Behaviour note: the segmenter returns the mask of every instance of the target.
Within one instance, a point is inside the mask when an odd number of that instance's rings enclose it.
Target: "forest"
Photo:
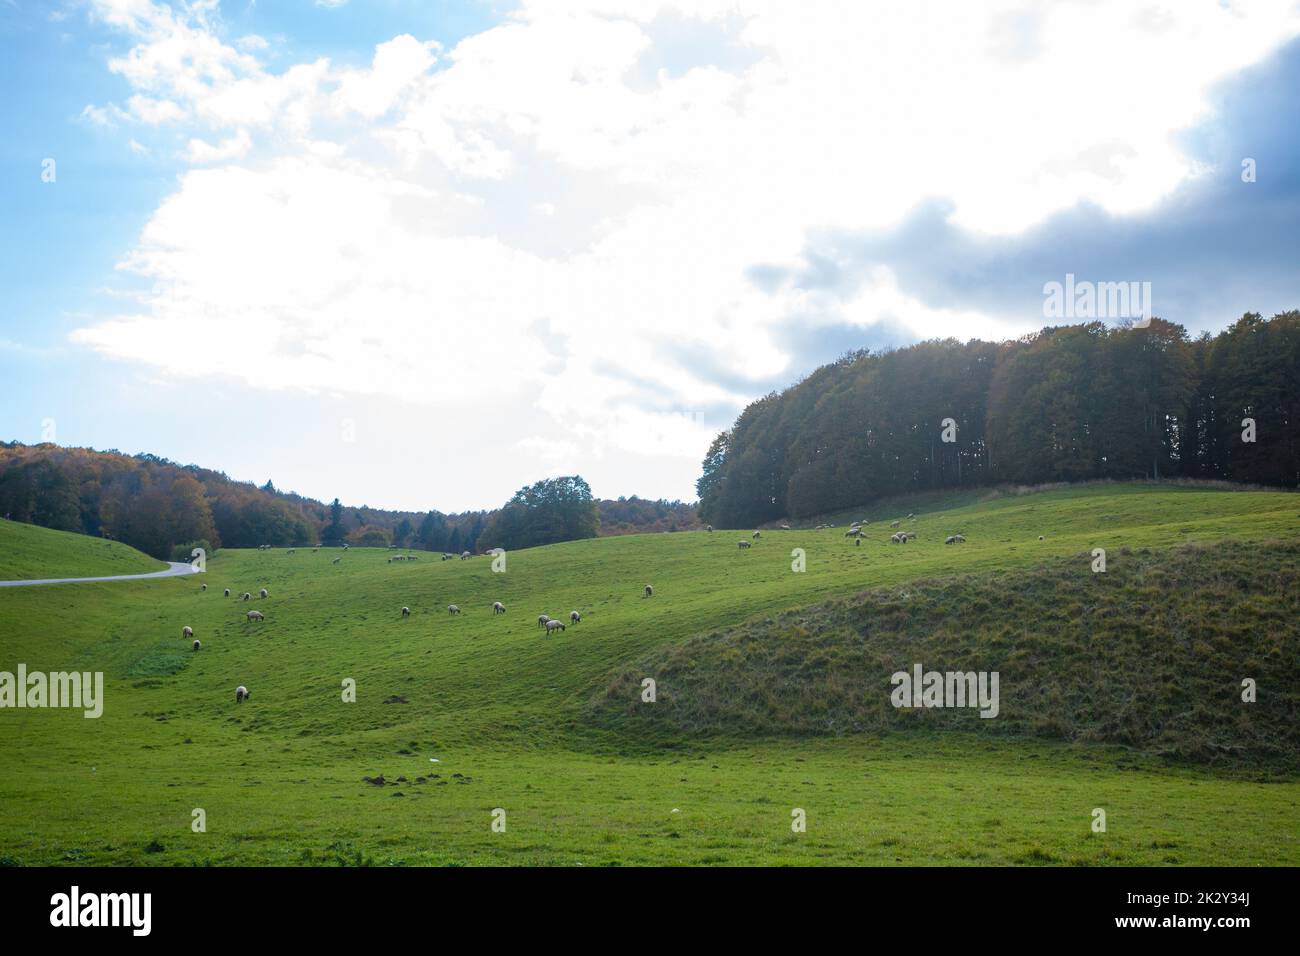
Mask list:
[[[1146,327],[1109,327],[1100,322],[1054,327],[1008,342],[937,340],[885,352],[856,351],[816,370],[794,386],[754,401],[709,447],[697,485],[700,519],[723,527],[750,527],[781,518],[801,519],[897,494],[1003,483],[1033,484],[1064,481],[1185,478],[1212,479],[1293,488],[1300,482],[1300,310],[1269,318],[1250,312],[1218,334],[1191,338],[1182,326],[1156,318]]]
[[[262,485],[234,480],[220,472],[192,465],[183,465],[149,454],[125,455],[120,451],[0,442],[0,518],[123,541],[159,559],[188,560],[190,548],[201,545],[212,553],[221,547],[249,548],[264,544],[280,547],[314,545],[395,546],[441,552],[477,551],[490,546],[528,547],[553,541],[551,498],[577,482],[589,506],[582,518],[562,527],[563,533],[578,537],[646,531],[670,531],[698,526],[693,504],[628,498],[596,502],[580,477],[552,479],[521,490],[503,509],[455,513],[394,511],[324,502],[277,490],[271,480]],[[483,537],[490,527],[493,541]]]

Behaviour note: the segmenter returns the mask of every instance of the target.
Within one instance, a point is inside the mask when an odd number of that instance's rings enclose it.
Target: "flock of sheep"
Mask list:
[[[567,630],[563,621],[551,618],[548,614],[541,614],[538,619],[539,626],[544,627],[547,635]],[[202,646],[201,641],[194,638],[193,628],[187,625],[182,628],[182,638],[192,641],[192,649],[197,652]],[[241,685],[236,688],[236,702],[241,703],[251,696],[247,686]],[[255,623],[265,621],[264,613],[256,610],[246,612],[247,621]],[[389,557],[386,562],[418,560],[419,555],[406,554]],[[496,601],[490,606],[494,615],[504,615],[507,609],[502,602]],[[569,625],[581,623],[582,615],[577,609],[569,613]],[[448,606],[448,615],[457,616],[463,612],[457,604],[452,604]],[[409,606],[403,606],[400,610],[401,618],[409,618],[412,612]],[[653,597],[653,587],[647,583],[642,591],[645,597]],[[269,598],[269,589],[263,588],[258,591],[261,599]],[[459,557],[466,560],[474,556],[470,551],[463,551]],[[502,548],[490,549],[484,554],[493,555],[502,553]],[[243,592],[241,601],[252,600],[251,592]],[[457,555],[443,553],[441,560],[455,559]],[[267,551],[272,549],[270,545],[259,545],[258,551]],[[231,595],[231,589],[225,588],[222,594],[228,599]],[[342,560],[341,556],[333,559],[331,563],[337,566]],[[200,592],[207,592],[207,583],[200,584]],[[297,549],[289,548],[285,554],[294,554]],[[312,548],[314,554],[320,548]],[[344,545],[343,550],[347,550],[348,546]]]
[[[544,628],[547,635],[566,631],[566,623],[543,613],[538,616],[538,626]],[[852,523],[844,534],[846,538],[853,538],[855,546],[860,546],[867,520],[863,519]],[[914,531],[893,531],[888,540],[893,544],[904,544],[918,537]],[[196,651],[201,649],[201,641],[193,639],[194,631],[189,625],[182,628],[183,639],[192,640],[192,648]],[[387,557],[387,563],[419,560],[419,555],[406,553]],[[467,560],[475,556],[469,551],[463,551],[460,555],[442,553],[441,561],[456,559]],[[960,532],[945,537],[945,545],[964,543],[967,539]],[[236,690],[236,702],[241,703],[251,696],[246,686],[240,685]],[[250,610],[245,614],[250,623],[262,622],[265,618],[260,611]],[[506,606],[497,600],[491,606],[493,615],[506,615]],[[569,612],[569,626],[579,624],[583,617],[578,610]],[[458,616],[463,612],[457,604],[449,604],[448,611],[449,616]],[[903,520],[915,520],[915,514],[907,514],[906,519],[891,521],[890,528],[897,529]],[[740,550],[752,549],[752,540],[742,539],[737,543]],[[652,585],[645,584],[642,597],[651,598],[655,594]],[[412,612],[409,605],[400,608],[401,618],[409,618]],[[261,599],[269,598],[269,589],[263,588],[258,592]],[[761,540],[761,531],[755,529],[751,536],[753,540]],[[821,524],[813,530],[830,530],[833,525]],[[243,592],[241,601],[252,600],[251,592]],[[498,547],[485,553],[494,556],[503,552]],[[333,565],[341,564],[342,555],[331,560]],[[272,550],[270,545],[260,545],[258,551]],[[225,588],[223,594],[229,599],[232,590]],[[790,530],[789,524],[781,524],[780,530]],[[710,533],[715,529],[708,524],[705,530]],[[206,593],[207,585],[201,584],[200,590]],[[293,554],[297,550],[290,548],[285,554]],[[313,553],[319,550],[319,546],[312,549]],[[345,543],[343,551],[349,550]],[[1041,534],[1039,540],[1045,540]]]

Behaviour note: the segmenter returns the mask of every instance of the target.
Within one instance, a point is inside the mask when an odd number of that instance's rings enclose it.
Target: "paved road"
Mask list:
[[[67,578],[4,581],[0,581],[0,587],[29,586],[85,582],[95,582],[125,580],[135,580],[170,577],[199,573],[189,563],[177,562],[168,562],[170,567],[166,570],[147,573],[101,577]]]

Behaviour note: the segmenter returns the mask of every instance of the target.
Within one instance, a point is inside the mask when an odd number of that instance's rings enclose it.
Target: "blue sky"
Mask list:
[[[1007,338],[1043,326],[1043,283],[1064,278],[1152,282],[1155,313],[1197,330],[1221,328],[1243,312],[1300,308],[1300,11],[1294,3],[801,5],[799,10],[726,3],[642,3],[202,2],[0,0],[0,438],[36,442],[51,428],[58,443],[150,452],[349,504],[443,510],[496,506],[520,485],[552,474],[583,473],[598,493],[690,498],[704,448],[748,401],[857,346],[885,347],[937,336]],[[44,159],[56,161],[54,182],[41,181]]]

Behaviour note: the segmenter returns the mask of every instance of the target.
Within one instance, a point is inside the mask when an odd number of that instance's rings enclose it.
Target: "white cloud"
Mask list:
[[[1210,87],[1300,33],[1300,14],[1292,2],[1210,3],[1134,6],[1129,2],[857,5],[762,3],[528,2],[508,20],[447,50],[404,34],[377,46],[370,67],[346,70],[321,59],[270,74],[254,55],[262,43],[223,44],[203,9],[185,17],[147,0],[97,0],[98,16],[128,33],[136,46],[108,64],[136,90],[128,109],[139,120],[193,123],[188,158],[215,167],[187,172],[121,265],[169,290],[74,336],[108,355],[161,367],[174,376],[224,375],[256,387],[382,396],[479,423],[549,465],[593,460],[609,473],[648,454],[672,462],[673,487],[638,490],[685,495],[713,429],[679,410],[727,406],[753,397],[744,382],[796,374],[779,333],[793,315],[816,324],[899,320],[921,336],[1014,335],[1024,327],[972,311],[927,309],[883,271],[869,276],[849,303],[791,287],[765,293],[745,277],[754,264],[792,262],[817,230],[889,228],[927,197],[949,198],[957,224],[990,234],[1011,234],[1083,200],[1120,214],[1148,208],[1197,172],[1174,145],[1174,133],[1205,116]],[[689,49],[658,50],[656,36],[696,35]],[[630,464],[621,491],[639,488]],[[709,355],[708,369],[681,357]]]

